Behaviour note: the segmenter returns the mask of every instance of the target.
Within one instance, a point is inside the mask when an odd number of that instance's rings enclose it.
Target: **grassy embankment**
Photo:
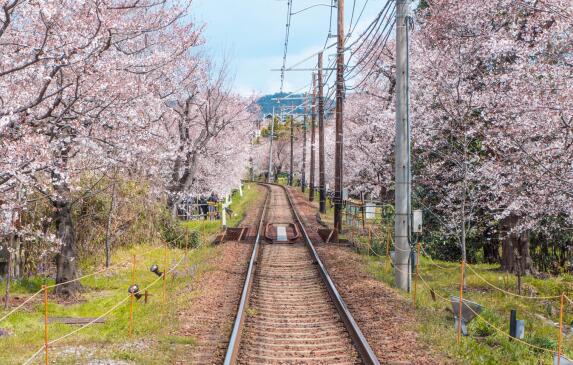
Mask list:
[[[432,347],[452,358],[468,364],[552,364],[552,354],[557,348],[558,329],[555,324],[559,322],[559,298],[537,299],[541,297],[557,297],[564,292],[573,298],[573,276],[566,274],[546,279],[537,279],[533,277],[522,278],[522,295],[536,299],[520,298],[501,291],[486,283],[483,279],[506,292],[516,294],[516,277],[500,271],[499,265],[475,264],[465,270],[466,284],[464,291],[464,298],[479,303],[485,308],[481,315],[469,324],[469,337],[464,337],[459,345],[456,340],[456,333],[453,323],[453,315],[449,301],[450,296],[459,296],[460,263],[436,261],[424,257],[420,260],[419,273],[425,281],[417,280],[417,331]],[[379,239],[373,238],[373,247],[382,256],[377,256],[368,248],[369,240],[366,235],[360,236],[348,232],[343,236],[358,243],[366,270],[372,274],[374,278],[387,284],[400,295],[412,301],[412,294],[394,288],[394,274],[389,261],[385,256],[385,248],[383,228],[378,225]],[[525,342],[541,349],[536,349],[521,342],[508,339],[510,309],[517,309],[517,319],[525,319]],[[564,336],[563,351],[570,359],[573,355],[573,335]],[[564,324],[570,325],[573,318],[573,305],[565,300]],[[321,214],[321,219],[328,224],[332,224],[333,212],[329,209],[326,214]],[[429,287],[436,293],[433,300]]]
[[[149,302],[144,305],[144,297],[135,302],[133,314],[134,322],[132,338],[128,337],[130,299],[126,300],[105,318],[105,323],[92,325],[50,346],[50,358],[58,364],[75,364],[84,360],[99,359],[103,361],[122,360],[140,364],[164,364],[170,362],[179,345],[188,345],[194,342],[193,338],[170,336],[178,326],[175,315],[178,309],[199,293],[189,290],[189,285],[207,271],[212,269],[208,260],[217,254],[218,248],[206,244],[220,228],[220,222],[207,222],[201,244],[190,252],[187,260],[183,259],[174,271],[175,275],[168,275],[166,282],[166,301],[164,306],[162,279],[149,289]],[[148,268],[156,262],[162,271],[166,261],[168,266],[173,266],[185,256],[185,249],[170,247],[166,250],[145,244],[139,244],[129,248],[119,249],[113,253],[112,264],[119,265],[112,270],[81,280],[84,290],[79,299],[67,304],[50,295],[48,309],[50,317],[98,317],[128,297],[127,289],[131,283],[132,256],[148,252],[145,256],[136,258],[135,281],[141,289],[158,279]],[[22,310],[15,313],[0,324],[0,328],[10,331],[10,336],[0,337],[0,363],[4,365],[20,364],[42,346],[44,333],[42,296],[40,295]],[[31,278],[14,282],[12,286],[12,293],[19,303],[45,285],[53,284],[53,279]],[[234,212],[229,222],[230,226],[238,224],[256,195],[256,188],[247,185],[243,199],[236,195],[231,206]],[[55,323],[49,323],[49,339],[54,340],[75,330],[81,326]],[[90,273],[101,269],[87,266],[82,268],[83,273]],[[198,229],[197,222],[182,223],[192,229]],[[40,354],[33,364],[39,363],[44,354]],[[0,310],[0,318],[8,312]],[[0,288],[4,293],[4,284]]]

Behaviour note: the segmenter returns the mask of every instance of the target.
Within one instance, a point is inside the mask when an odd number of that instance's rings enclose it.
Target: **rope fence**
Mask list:
[[[52,289],[64,285],[80,281],[121,267],[128,263],[128,261],[123,261],[101,269],[86,275],[56,284],[46,285],[45,288]],[[16,307],[12,309],[7,313],[0,318],[0,322],[2,322],[21,309],[27,304],[44,291],[44,287],[42,287],[23,302]],[[148,250],[136,255],[137,258],[145,257],[150,254],[161,249],[166,245],[175,242],[188,235],[188,233],[186,232],[173,239],[166,241],[163,245],[151,248]]]
[[[390,251],[416,253],[418,258],[425,257],[430,265],[442,271],[451,273],[459,269],[459,290],[457,294],[459,302],[457,317],[456,336],[456,342],[461,344],[462,334],[462,308],[469,308],[476,318],[492,329],[494,333],[498,333],[526,347],[530,350],[555,355],[555,363],[560,365],[563,357],[563,326],[565,307],[565,302],[573,307],[573,300],[564,293],[557,295],[523,295],[506,290],[495,284],[478,272],[474,266],[464,262],[460,262],[459,266],[448,267],[440,264],[429,254],[422,243],[418,243],[414,246],[406,250],[395,247],[391,238],[392,234],[390,225],[382,225],[381,230],[373,229],[370,225],[365,231],[365,227],[360,228],[353,220],[357,217],[360,222],[360,215],[347,214],[353,219],[347,219],[348,225],[347,229],[351,238],[351,243],[357,248],[362,247],[366,248],[368,254],[384,260],[395,270],[413,276],[412,297],[413,306],[417,308],[418,280],[429,290],[433,300],[438,299],[451,305],[451,300],[435,291],[421,272],[419,265],[419,259],[415,260],[412,271],[399,268],[393,265]],[[556,349],[537,345],[512,335],[487,319],[470,305],[464,304],[464,296],[466,289],[466,282],[470,276],[474,276],[489,287],[507,296],[527,300],[552,301],[559,301],[559,322]],[[386,245],[386,254],[379,253],[375,248],[379,249]],[[366,245],[363,244],[366,238]]]
[[[77,328],[70,332],[55,339],[48,341],[48,331],[47,298],[44,303],[46,312],[45,319],[45,343],[30,357],[22,364],[26,365],[29,364],[38,357],[40,353],[45,352],[45,360],[48,364],[48,350],[51,346],[68,338],[89,327],[110,315],[112,313],[127,302],[129,299],[133,300],[134,292],[129,292],[131,293],[120,300],[101,315],[78,328]],[[175,265],[172,266],[161,275],[155,279],[140,291],[146,291],[156,285],[159,281],[163,281],[165,284],[165,279],[168,274],[173,273],[176,268],[182,263],[184,259],[188,258],[188,249],[184,253],[180,258]],[[129,331],[131,331],[133,327],[133,314],[131,311],[129,322]],[[41,291],[47,292],[48,287],[44,287]],[[133,271],[132,272],[132,281],[134,276]]]

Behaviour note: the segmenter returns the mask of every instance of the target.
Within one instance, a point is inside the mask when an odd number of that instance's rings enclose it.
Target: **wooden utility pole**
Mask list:
[[[396,122],[395,157],[395,242],[396,247],[395,260],[395,281],[398,288],[405,290],[409,290],[410,269],[409,264],[410,250],[409,246],[411,202],[410,197],[411,185],[410,156],[410,134],[408,102],[408,89],[409,85],[408,74],[408,17],[408,0],[397,0],[396,25]]]
[[[310,170],[309,198],[309,201],[314,201],[315,193],[315,138],[316,116],[316,75],[314,72],[312,75],[312,88],[311,111],[311,131]]]
[[[343,184],[343,120],[344,86],[344,41],[345,37],[344,26],[344,0],[338,0],[338,4],[337,49],[337,67],[336,90],[336,111],[335,166],[335,186],[334,209],[334,228],[337,233],[341,232],[342,226],[342,202],[343,198],[342,194]]]
[[[301,190],[303,194],[305,192],[306,178],[306,161],[307,139],[307,124],[308,102],[308,94],[305,94],[304,102],[305,102],[304,110],[303,125],[303,142],[302,161],[301,184]]]
[[[267,183],[271,183],[272,181],[272,164],[273,160],[272,156],[273,152],[272,150],[273,146],[274,132],[275,112],[275,109],[273,105],[272,117],[271,124],[271,130],[269,138],[270,138],[269,158],[269,162],[267,179]]]
[[[291,102],[291,109],[290,130],[290,164],[289,177],[288,182],[289,186],[293,186],[294,160],[294,122],[295,124],[294,117],[295,112],[294,110],[294,106]]]
[[[325,175],[325,166],[324,143],[324,99],[323,95],[324,91],[323,82],[323,54],[322,52],[318,54],[318,87],[319,93],[318,98],[319,120],[319,191],[320,195],[319,202],[320,213],[326,213],[326,198]]]

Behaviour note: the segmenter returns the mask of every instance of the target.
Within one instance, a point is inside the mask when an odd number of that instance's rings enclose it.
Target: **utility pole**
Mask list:
[[[289,183],[288,181],[289,186],[293,186],[293,176],[294,170],[293,166],[294,162],[294,150],[293,152],[294,146],[294,113],[295,115],[294,106],[292,102],[291,104],[291,109],[290,130],[290,164],[289,179]]]
[[[309,95],[305,94],[305,104],[304,108],[303,127],[303,141],[302,162],[301,185],[301,189],[302,193],[305,193],[306,177],[306,161],[307,139],[307,124],[308,102],[308,96]]]
[[[320,213],[326,213],[326,199],[325,176],[325,165],[324,142],[324,99],[323,95],[324,91],[323,80],[323,54],[322,52],[318,54],[318,84],[319,93],[318,98],[319,120],[319,191],[320,195],[319,202]]]
[[[395,159],[395,243],[396,247],[395,258],[395,281],[398,288],[405,290],[409,290],[410,269],[409,260],[410,255],[411,209],[410,195],[411,191],[410,144],[409,101],[409,89],[408,70],[409,66],[408,43],[408,20],[409,0],[397,0],[396,25],[396,122]]]
[[[271,125],[270,141],[269,158],[269,163],[267,179],[267,183],[271,183],[272,181],[272,162],[273,158],[272,157],[273,153],[272,149],[273,145],[274,133],[275,111],[275,107],[273,106],[272,118]]]
[[[309,201],[314,201],[315,193],[315,138],[316,116],[316,75],[314,72],[312,75],[312,84],[313,89],[311,103],[311,139],[310,174],[309,197]]]
[[[335,188],[334,211],[334,228],[337,234],[342,231],[342,202],[343,198],[342,194],[343,184],[343,120],[344,86],[344,40],[345,36],[344,27],[344,0],[338,0],[338,4],[337,49],[337,67],[336,90],[336,111],[335,166]]]

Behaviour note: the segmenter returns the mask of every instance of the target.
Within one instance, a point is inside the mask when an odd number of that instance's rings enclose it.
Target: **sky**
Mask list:
[[[274,72],[270,69],[281,69],[286,28],[287,0],[192,0],[192,13],[195,21],[206,26],[204,35],[206,42],[205,51],[219,63],[226,59],[234,76],[233,83],[234,89],[242,95],[268,94],[280,91],[280,72]],[[328,6],[318,6],[292,16],[287,59],[287,67],[309,56],[323,48],[329,30],[330,10],[330,0],[293,0],[293,13],[316,4],[324,4]],[[387,0],[346,0],[346,29],[350,24],[353,6],[355,2],[354,24],[358,24],[353,34],[358,35],[373,20]],[[311,71],[286,72],[284,91],[291,92],[308,89],[311,81]],[[299,67],[304,68],[314,67],[317,58],[313,58]],[[336,34],[336,9],[333,9],[332,32]],[[364,6],[364,12],[358,23],[355,22]],[[325,65],[329,59],[325,53]],[[328,44],[337,40],[333,37]]]

